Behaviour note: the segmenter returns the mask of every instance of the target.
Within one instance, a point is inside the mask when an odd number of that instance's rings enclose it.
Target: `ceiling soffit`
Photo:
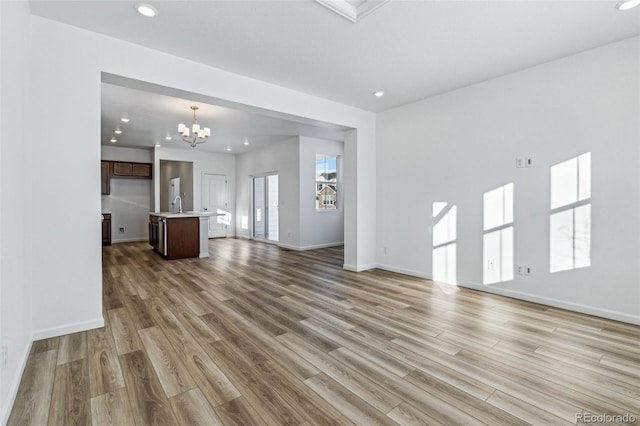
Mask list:
[[[314,0],[318,3],[326,7],[332,11],[354,23],[363,18],[390,0]]]

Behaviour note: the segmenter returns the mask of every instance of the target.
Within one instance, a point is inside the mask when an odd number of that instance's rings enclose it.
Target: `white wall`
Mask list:
[[[300,245],[304,250],[341,244],[344,240],[344,197],[343,184],[344,176],[342,166],[344,155],[344,143],[301,136],[299,153],[300,173],[299,177],[300,185]],[[316,211],[315,194],[315,162],[317,153],[339,157],[338,166],[338,201],[336,210]]]
[[[160,205],[160,160],[168,160],[189,162],[193,162],[193,210],[197,211],[201,211],[202,205],[202,185],[204,173],[219,174],[223,174],[227,176],[228,206],[228,212],[235,213],[236,171],[235,156],[231,154],[213,153],[195,149],[162,148],[154,148],[154,184],[155,198],[156,202],[154,208],[157,212],[166,210],[166,207]],[[231,223],[227,230],[227,236],[235,236],[235,218],[231,217]]]
[[[237,177],[236,234],[241,237],[250,238],[252,215],[251,209],[252,205],[250,181],[251,176],[258,176],[273,172],[277,172],[279,176],[279,242],[284,246],[295,248],[300,247],[300,219],[299,164],[299,138],[291,138],[268,146],[264,148],[247,152],[236,156]],[[246,215],[249,228],[242,228],[242,219]]]
[[[7,420],[31,343],[32,319],[31,295],[32,289],[32,257],[31,166],[30,159],[32,155],[27,129],[30,125],[29,96],[29,38],[30,18],[28,4],[24,1],[0,2],[0,91],[2,95],[0,99],[0,342],[7,347],[7,366],[0,359],[0,423],[4,424]]]
[[[2,154],[3,166],[23,175],[24,190],[15,192],[16,199],[10,197],[3,180],[3,200],[12,200],[11,210],[3,203],[0,222],[13,224],[7,233],[20,232],[13,219],[24,225],[19,239],[14,235],[3,239],[2,246],[22,247],[23,258],[21,271],[7,270],[3,255],[2,276],[22,274],[19,286],[12,280],[2,282],[2,305],[10,304],[14,309],[3,310],[3,330],[7,321],[24,330],[31,329],[35,338],[43,338],[102,326],[101,285],[101,207],[99,162],[101,71],[195,93],[353,128],[349,152],[345,153],[345,161],[352,164],[352,174],[345,181],[345,194],[351,193],[350,202],[345,202],[345,267],[361,269],[375,265],[375,215],[370,214],[375,208],[375,114],[324,99],[220,70],[119,40],[38,17],[31,16],[29,26],[28,6],[23,2],[1,2],[3,17],[2,33],[3,81],[3,122],[10,121],[13,127],[2,127],[3,141],[11,140],[14,150],[25,149],[21,154]],[[31,304],[18,312],[20,304],[10,297],[14,290],[19,300],[31,293]],[[57,212],[55,220],[44,220],[30,212],[43,210]],[[16,123],[28,118],[30,131],[24,134]],[[19,372],[14,372],[10,377],[3,373],[3,383],[18,377]],[[21,340],[17,347],[24,348],[25,336],[20,332]],[[74,132],[68,132],[69,120],[73,120]],[[17,59],[8,65],[5,60],[12,55]],[[32,323],[22,320],[32,312]],[[15,7],[20,13],[8,15]]]
[[[382,113],[378,117],[378,203],[378,263],[386,268],[425,277],[431,277],[432,203],[436,201],[455,203],[458,209],[457,270],[458,284],[640,324],[639,235],[639,116],[639,39],[634,38],[589,51]],[[549,269],[549,206],[550,166],[588,151],[592,153],[592,232],[591,267],[550,274]],[[509,182],[515,183],[515,263],[532,265],[533,277],[517,276],[514,281],[488,286],[482,286],[482,193]],[[515,157],[533,155],[534,168],[515,168]]]
[[[56,218],[55,226],[48,222],[34,220],[32,246],[39,248],[34,254],[34,263],[39,267],[34,271],[33,324],[36,336],[43,337],[100,326],[103,322],[101,309],[100,202],[99,191],[100,184],[99,161],[101,71],[192,92],[357,129],[357,138],[351,138],[351,154],[345,154],[346,163],[366,162],[357,172],[357,178],[345,182],[345,193],[351,192],[353,204],[345,204],[345,209],[353,211],[346,221],[345,262],[349,268],[359,269],[375,263],[375,235],[375,217],[369,214],[375,207],[375,129],[375,114],[206,66],[140,46],[34,16],[31,20],[32,93],[29,116],[31,131],[28,141],[37,153],[33,158],[34,208],[45,206],[51,211],[65,212]],[[73,117],[75,132],[68,133],[69,117]],[[57,188],[74,188],[62,194],[57,193]],[[201,183],[197,178],[193,188],[198,193]],[[160,158],[157,154],[154,158],[155,173]],[[54,245],[55,250],[44,250]]]
[[[148,239],[148,214],[153,208],[151,197],[153,189],[152,180],[115,178],[110,181],[110,194],[101,196],[102,210],[112,213],[111,226],[112,243],[136,241],[143,241]],[[101,158],[105,161],[115,161],[153,163],[153,153],[151,149],[140,149],[102,145],[101,150]],[[124,228],[124,232],[119,232],[119,228]]]
[[[250,238],[252,218],[250,177],[275,172],[279,174],[279,246],[297,250],[305,250],[342,244],[344,240],[344,214],[343,203],[339,202],[340,209],[333,211],[315,211],[315,164],[316,152],[344,157],[344,143],[301,136],[270,145],[262,149],[248,152],[237,156],[237,194],[236,227],[238,237]],[[242,229],[242,216],[247,216],[248,228]],[[342,170],[338,171],[342,180]]]

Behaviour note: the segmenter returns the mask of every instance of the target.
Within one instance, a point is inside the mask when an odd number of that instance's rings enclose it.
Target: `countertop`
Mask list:
[[[216,216],[224,216],[224,213],[203,212],[193,211],[186,211],[182,213],[166,212],[150,212],[149,215],[167,218],[183,218],[193,217]]]

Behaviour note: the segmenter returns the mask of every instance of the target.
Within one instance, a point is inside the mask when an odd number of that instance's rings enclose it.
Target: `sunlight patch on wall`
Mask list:
[[[550,205],[551,209],[550,220],[550,273],[591,266],[590,250],[591,243],[591,153],[589,152],[550,167],[551,187]]]
[[[217,209],[216,213],[221,214],[221,216],[217,216],[217,223],[219,224],[223,224],[229,226],[231,223],[232,216],[230,212],[221,209]]]
[[[433,280],[446,283],[455,284],[457,279],[456,275],[457,261],[456,257],[457,209],[455,205],[450,206],[444,202],[433,202],[433,212],[436,222],[433,228],[432,255],[432,262]]]
[[[483,228],[485,232],[483,236],[483,284],[493,284],[513,280],[514,276],[514,248],[513,215],[514,183],[509,183],[490,191],[486,192],[483,197]]]
[[[449,203],[443,202],[434,202],[433,205],[432,210],[432,214],[434,218],[438,216],[447,205]]]

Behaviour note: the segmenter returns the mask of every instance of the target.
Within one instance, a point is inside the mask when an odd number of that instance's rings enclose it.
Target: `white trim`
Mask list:
[[[137,242],[148,241],[148,237],[133,237],[135,238],[131,238],[117,239],[118,240],[112,239],[112,244],[122,243],[133,242]]]
[[[356,272],[360,272],[376,268],[378,266],[375,264],[361,265],[359,266],[347,264],[343,264],[343,269],[350,271]]]
[[[297,251],[315,250],[316,249],[326,248],[340,246],[344,245],[344,242],[332,242],[334,243],[329,243],[307,246],[295,246],[282,243],[278,243],[278,246],[282,248]],[[259,239],[255,241],[260,241]]]
[[[551,307],[558,308],[580,313],[632,324],[636,325],[640,325],[640,315],[634,315],[573,303],[551,298],[543,297],[521,292],[493,286],[466,282],[457,282],[457,286],[499,295],[516,299],[540,304]],[[425,279],[432,280],[432,277],[426,273],[383,264],[378,264],[376,267],[380,269]],[[347,268],[347,265],[343,265],[344,269],[355,270]]]
[[[471,283],[463,283],[459,282],[458,286],[486,292],[539,304],[551,307],[559,308],[580,313],[632,324],[636,325],[640,325],[640,315],[632,315],[585,305],[573,303],[551,298],[544,297],[507,289],[497,287],[489,285],[483,285]]]
[[[7,403],[3,408],[2,416],[1,417],[2,421],[1,425],[6,425],[8,421],[16,399],[18,390],[23,376],[34,339],[30,339],[32,340],[25,346],[25,350],[22,355],[22,358],[20,362],[19,367],[20,374],[16,374],[12,383],[8,391],[8,397],[6,401]]]
[[[34,341],[79,332],[104,327],[105,324],[103,316],[93,320],[70,324],[60,327],[39,330],[34,332],[32,337]]]
[[[409,269],[401,268],[389,265],[383,264],[377,264],[376,267],[380,269],[401,274],[431,280],[433,279],[431,275],[423,272]]]

